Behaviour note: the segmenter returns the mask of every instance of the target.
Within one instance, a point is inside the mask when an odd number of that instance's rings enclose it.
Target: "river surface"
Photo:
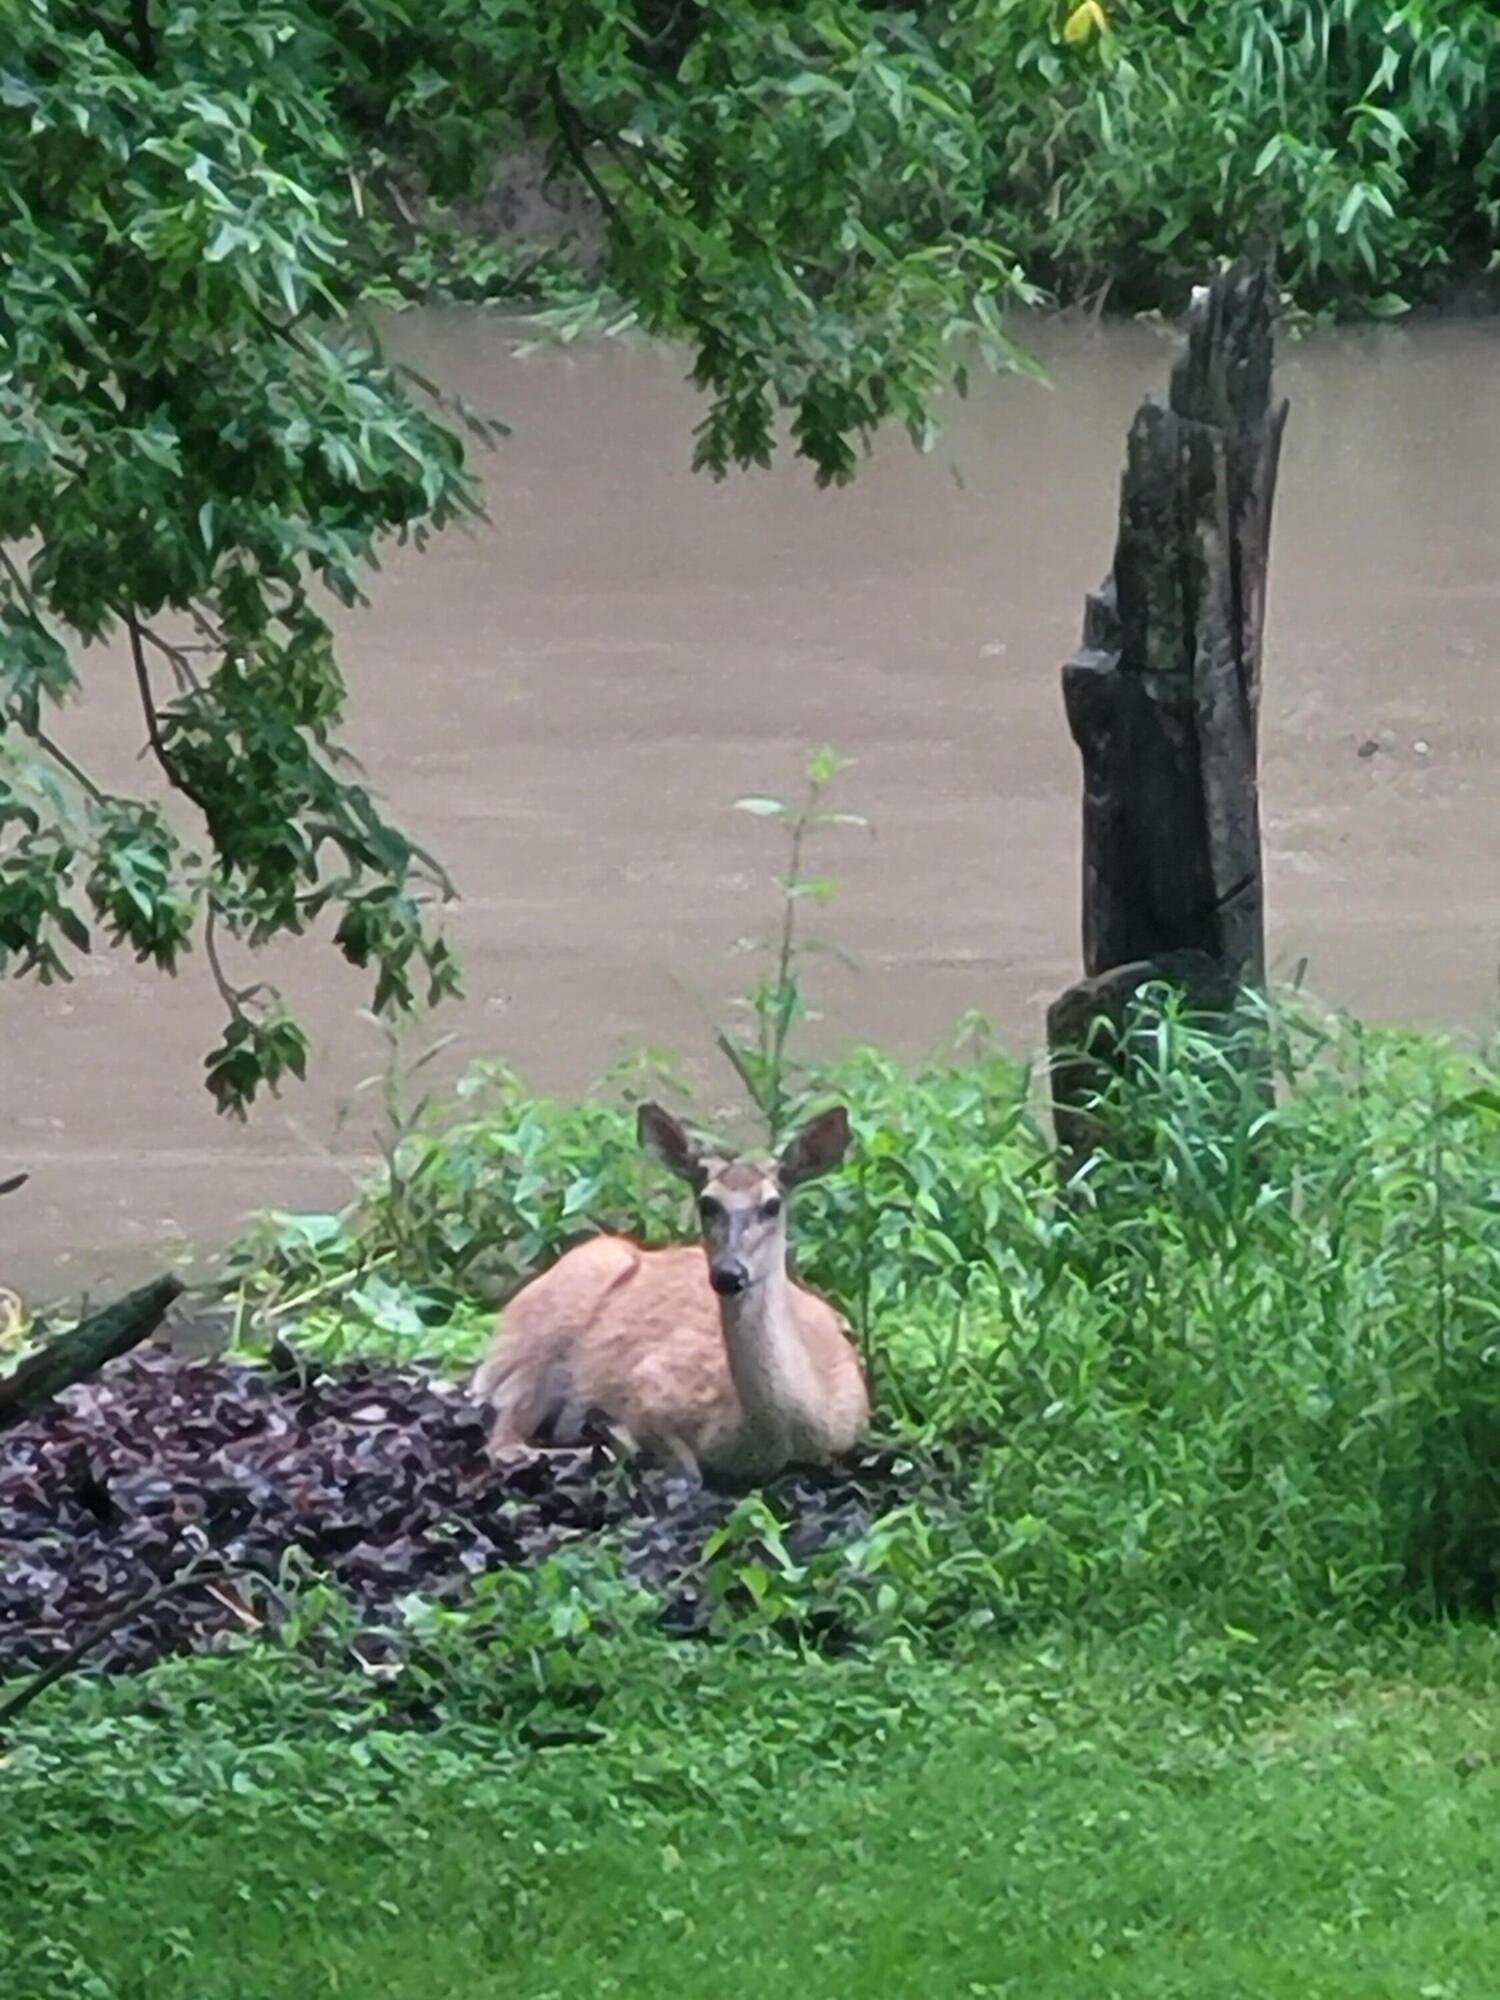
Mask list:
[[[1141,395],[1164,388],[1173,345],[1158,328],[1054,323],[1027,332],[1052,381],[981,380],[927,458],[893,435],[847,491],[821,494],[794,461],[716,486],[687,469],[695,403],[680,356],[629,343],[518,355],[504,330],[480,315],[428,313],[400,321],[396,347],[514,433],[487,463],[491,524],[390,558],[367,613],[343,620],[352,742],[395,814],[446,860],[463,891],[450,926],[466,962],[468,996],[410,1039],[457,1033],[444,1062],[503,1055],[541,1089],[578,1092],[638,1043],[671,1044],[708,1070],[705,1018],[745,981],[730,944],[775,915],[768,876],[779,858],[767,823],[730,810],[738,793],[794,789],[806,746],[826,740],[855,760],[834,801],[869,814],[877,833],[833,837],[821,860],[841,885],[825,926],[862,964],[820,970],[824,1042],[876,1037],[913,1056],[939,1045],[964,1010],[983,1009],[1018,1048],[1038,1045],[1046,1001],[1078,973],[1079,770],[1060,707],[1058,667],[1077,642],[1084,596],[1109,565],[1125,427]],[[1287,343],[1279,378],[1292,403],[1275,532],[1264,699],[1264,785],[1273,961],[1284,976],[1302,959],[1317,996],[1368,1015],[1484,1033],[1495,1021],[1500,932],[1500,323],[1453,323]],[[0,1172],[29,1169],[32,1184],[0,1205],[0,1285],[101,1294],[187,1240],[213,1247],[252,1209],[338,1204],[378,1127],[375,1097],[349,1094],[386,1059],[359,980],[311,940],[270,960],[316,1037],[315,1078],[237,1128],[215,1117],[198,1068],[221,1017],[201,960],[171,983],[103,953],[66,989],[0,988]],[[108,782],[144,782],[124,662],[101,652],[64,740]]]

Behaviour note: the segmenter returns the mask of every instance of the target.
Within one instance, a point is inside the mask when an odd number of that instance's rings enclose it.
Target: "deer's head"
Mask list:
[[[729,1156],[695,1141],[678,1120],[659,1106],[648,1102],[638,1109],[638,1140],[644,1150],[694,1189],[712,1288],[723,1298],[736,1298],[786,1267],[786,1201],[795,1187],[832,1169],[842,1157],[850,1139],[847,1112],[839,1105],[815,1115],[788,1142],[778,1157]]]

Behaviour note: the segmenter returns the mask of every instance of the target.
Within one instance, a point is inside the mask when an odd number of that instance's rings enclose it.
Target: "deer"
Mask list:
[[[656,1460],[700,1485],[706,1478],[757,1485],[792,1465],[828,1464],[853,1448],[869,1420],[866,1379],[846,1323],[830,1304],[788,1273],[788,1202],[795,1188],[837,1166],[849,1144],[848,1113],[838,1105],[811,1118],[775,1156],[740,1157],[696,1141],[674,1116],[648,1102],[636,1114],[641,1149],[695,1191],[701,1242],[648,1250],[618,1235],[598,1235],[572,1248],[515,1294],[502,1313],[489,1353],[472,1377],[472,1394],[492,1409],[489,1454],[498,1464],[539,1444],[576,1445],[599,1417],[629,1454]]]

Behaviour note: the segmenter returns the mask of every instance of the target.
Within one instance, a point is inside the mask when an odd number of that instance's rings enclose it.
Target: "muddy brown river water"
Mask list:
[[[743,982],[729,943],[768,917],[775,850],[765,824],[729,809],[737,793],[793,787],[805,746],[827,740],[854,759],[841,801],[872,816],[877,837],[842,836],[824,857],[841,886],[827,925],[863,967],[824,975],[825,1040],[877,1037],[912,1055],[935,1046],[965,1009],[983,1009],[1018,1047],[1037,1045],[1045,1001],[1077,972],[1078,778],[1057,676],[1110,554],[1124,431],[1139,396],[1165,384],[1172,345],[1147,326],[1031,328],[1053,382],[981,381],[929,458],[888,438],[850,491],[820,494],[793,462],[716,487],[687,470],[694,400],[678,356],[630,344],[523,355],[483,316],[428,314],[402,321],[395,342],[407,357],[515,429],[488,465],[492,524],[390,560],[367,614],[346,621],[352,741],[397,815],[445,858],[464,893],[451,924],[466,961],[468,997],[412,1039],[457,1031],[447,1062],[500,1054],[543,1088],[578,1091],[641,1040],[704,1056],[704,1014]],[[1263,723],[1273,961],[1283,974],[1304,957],[1315,993],[1371,1016],[1484,1032],[1495,1022],[1500,939],[1500,323],[1449,323],[1288,344],[1280,381],[1293,400],[1274,545]],[[220,1014],[201,966],[168,983],[104,954],[67,989],[0,988],[0,1170],[29,1169],[32,1184],[0,1207],[0,1281],[36,1291],[108,1290],[185,1238],[213,1246],[251,1209],[338,1203],[375,1130],[368,1096],[340,1125],[338,1108],[385,1057],[357,980],[311,942],[271,962],[317,1037],[315,1079],[237,1130],[215,1117],[198,1072]],[[101,655],[66,740],[108,780],[142,782],[123,664]]]

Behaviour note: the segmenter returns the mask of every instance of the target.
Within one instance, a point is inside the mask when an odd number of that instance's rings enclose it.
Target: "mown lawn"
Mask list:
[[[1242,2000],[1490,2000],[1500,1986],[1500,1646],[1478,1632],[1269,1676],[1174,1651],[1017,1651],[965,1669],[897,1658],[811,1667],[647,1646],[621,1658],[622,1681],[597,1707],[591,1746],[527,1747],[503,1721],[452,1722],[428,1733],[367,1733],[350,1714],[318,1717],[281,1668],[219,1663],[68,1694],[9,1741],[4,1865],[9,2000],[296,2000],[323,1993],[408,2000],[782,1992],[803,1996],[1026,1996],[1026,2000]]]

